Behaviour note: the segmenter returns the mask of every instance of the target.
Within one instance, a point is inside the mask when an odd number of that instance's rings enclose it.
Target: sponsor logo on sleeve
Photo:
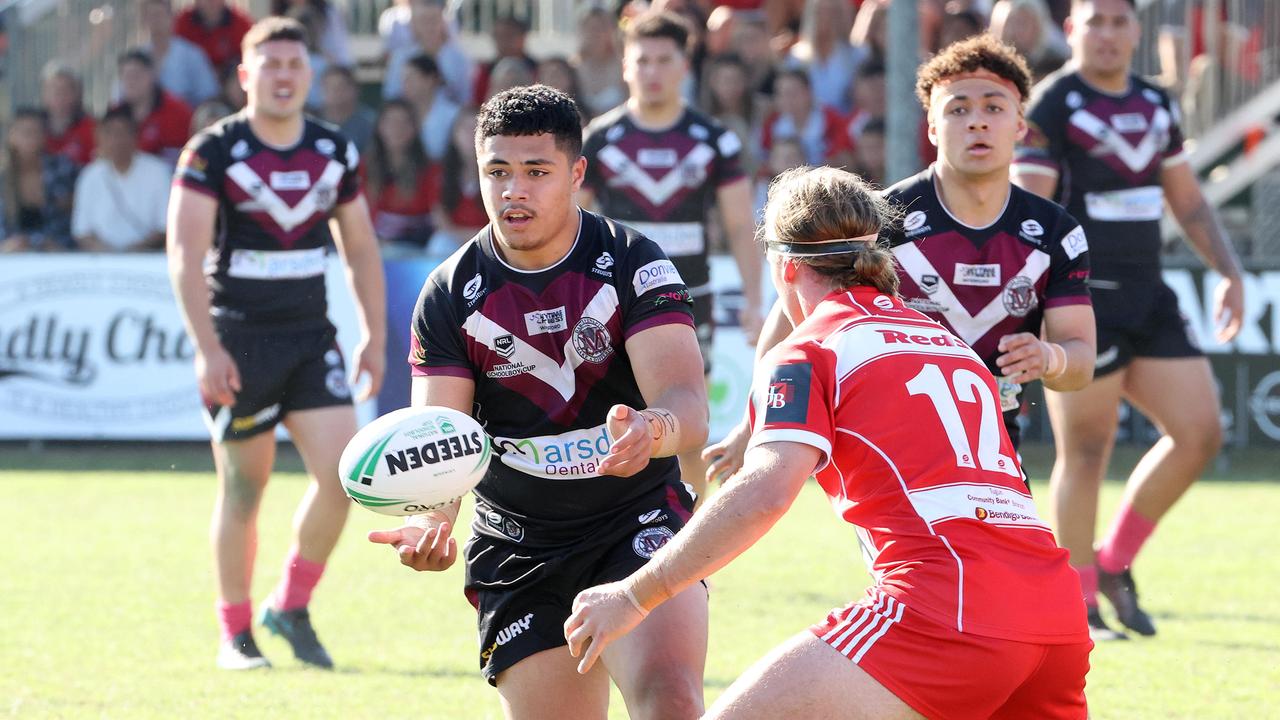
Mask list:
[[[767,386],[764,400],[765,410],[765,423],[783,423],[802,424],[806,422],[808,416],[809,394],[812,370],[812,364],[807,362],[782,364],[775,367]]]
[[[667,285],[684,283],[673,263],[665,259],[653,261],[638,269],[633,277],[633,285],[637,296],[642,295],[650,290]]]
[[[562,306],[557,308],[546,310],[538,310],[524,314],[527,334],[531,336],[542,334],[547,334],[567,330],[566,308]]]
[[[717,141],[717,145],[721,155],[728,157],[736,154],[743,148],[742,143],[737,134],[732,131],[726,131],[720,135]]]
[[[974,264],[956,263],[953,281],[954,285],[989,287],[999,287],[1001,283],[1001,268],[999,264]]]
[[[1067,257],[1072,260],[1076,259],[1081,254],[1088,250],[1088,245],[1085,233],[1081,226],[1077,226],[1063,238],[1062,244]]]
[[[207,161],[202,157],[192,148],[186,148],[180,155],[177,166],[179,175],[183,175],[202,181],[206,179]]]

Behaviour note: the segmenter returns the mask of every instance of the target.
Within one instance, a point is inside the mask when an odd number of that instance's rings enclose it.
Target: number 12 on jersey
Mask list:
[[[926,395],[931,401],[955,454],[957,466],[999,472],[1015,477],[1022,477],[1013,459],[1000,452],[1000,427],[1001,417],[994,395],[982,377],[967,368],[956,369],[951,375],[950,384],[937,364],[926,364],[919,374],[905,384],[910,395]],[[963,403],[977,403],[981,407],[976,464],[971,442],[956,399]]]

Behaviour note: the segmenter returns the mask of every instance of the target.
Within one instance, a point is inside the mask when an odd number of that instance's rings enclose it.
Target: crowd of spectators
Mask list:
[[[444,0],[394,0],[379,18],[381,88],[361,84],[349,34],[340,5],[329,0],[272,0],[269,12],[296,18],[309,29],[314,81],[308,102],[313,114],[340,127],[362,149],[362,169],[378,235],[389,254],[446,252],[485,224],[471,139],[475,108],[493,93],[538,81],[570,92],[588,120],[626,100],[619,35],[622,22],[653,6],[683,14],[698,32],[686,97],[738,134],[744,142],[743,164],[762,190],[776,174],[800,164],[844,165],[878,184],[885,184],[885,53],[888,0],[618,0],[582,4],[572,46],[553,56],[529,52],[527,19],[514,15],[499,16],[491,26],[492,53],[487,57],[470,57]],[[197,0],[176,14],[169,0],[143,0],[139,13],[143,43],[119,55],[112,105],[97,119],[85,110],[79,74],[70,66],[53,63],[44,69],[40,107],[15,111],[0,164],[0,251],[162,249],[168,174],[190,136],[245,104],[236,73],[240,40],[254,19],[224,0]],[[922,57],[969,35],[989,30],[1022,51],[1040,77],[1062,65],[1067,55],[1060,22],[1069,0],[917,0]]]

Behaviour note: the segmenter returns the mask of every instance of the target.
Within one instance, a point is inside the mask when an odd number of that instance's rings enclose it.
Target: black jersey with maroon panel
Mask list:
[[[220,321],[252,325],[287,324],[294,327],[326,324],[325,258],[330,238],[326,224],[335,206],[354,200],[360,193],[358,149],[333,126],[307,118],[301,139],[291,148],[278,148],[262,142],[252,131],[244,113],[228,117],[194,137],[183,150],[173,182],[217,199],[219,208],[215,238],[205,271],[211,290],[213,315]]]
[[[446,375],[475,380],[475,416],[493,438],[498,458],[475,491],[482,502],[521,526],[521,542],[533,546],[570,542],[582,528],[608,521],[611,513],[662,486],[680,482],[676,458],[656,458],[637,475],[627,478],[600,476],[596,470],[611,444],[603,426],[610,407],[619,403],[640,409],[645,407],[624,342],[643,329],[674,323],[691,325],[691,297],[674,265],[653,242],[624,226],[583,210],[579,232],[570,254],[553,266],[533,273],[512,267],[496,255],[489,227],[483,230],[434,271],[425,283],[414,313],[409,361],[414,376]],[[477,519],[476,532],[513,540],[511,534]]]
[[[1028,108],[1028,134],[1016,153],[1015,166],[1020,173],[1049,175],[1058,178],[1054,198],[1082,223],[1088,235],[1095,275],[1159,278],[1160,223],[1164,210],[1161,168],[1186,161],[1178,108],[1164,90],[1136,76],[1130,76],[1128,91],[1118,96],[1090,86],[1077,72],[1066,68],[1045,78],[1035,89]]]
[[[745,177],[740,163],[742,140],[713,119],[689,107],[670,128],[654,131],[637,126],[624,104],[599,117],[586,130],[583,152],[588,162],[583,186],[593,192],[598,207],[604,215],[625,222],[656,242],[671,259],[694,296],[709,292],[709,273],[707,241],[704,226],[720,187]],[[729,211],[750,211],[744,208]]]

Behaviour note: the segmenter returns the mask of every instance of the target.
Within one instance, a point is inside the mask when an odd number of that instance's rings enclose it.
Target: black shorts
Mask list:
[[[704,374],[710,374],[715,325],[713,312],[714,308],[714,295],[709,292],[704,295],[693,296],[692,315],[699,348],[703,358]]]
[[[1203,353],[1191,337],[1187,319],[1180,312],[1176,295],[1162,280],[1116,280],[1094,279],[1089,282],[1097,327],[1097,361],[1094,373],[1095,378],[1122,369],[1135,358],[1168,358],[1201,357]]]
[[[230,326],[217,327],[220,340],[235,362],[241,379],[241,389],[231,407],[205,403],[205,419],[215,442],[222,442],[245,439],[270,430],[289,412],[352,403],[343,357],[336,340],[336,331],[332,324],[303,330]]]
[[[611,516],[611,520],[596,525],[569,546],[547,548],[522,545],[531,531],[477,500],[475,523],[488,525],[499,533],[522,542],[503,541],[488,534],[474,534],[465,547],[467,598],[477,610],[480,647],[479,664],[486,681],[496,686],[496,676],[525,658],[545,650],[566,645],[563,629],[577,593],[595,585],[621,580],[639,569],[684,526],[693,508],[693,499],[680,483],[664,485]]]

